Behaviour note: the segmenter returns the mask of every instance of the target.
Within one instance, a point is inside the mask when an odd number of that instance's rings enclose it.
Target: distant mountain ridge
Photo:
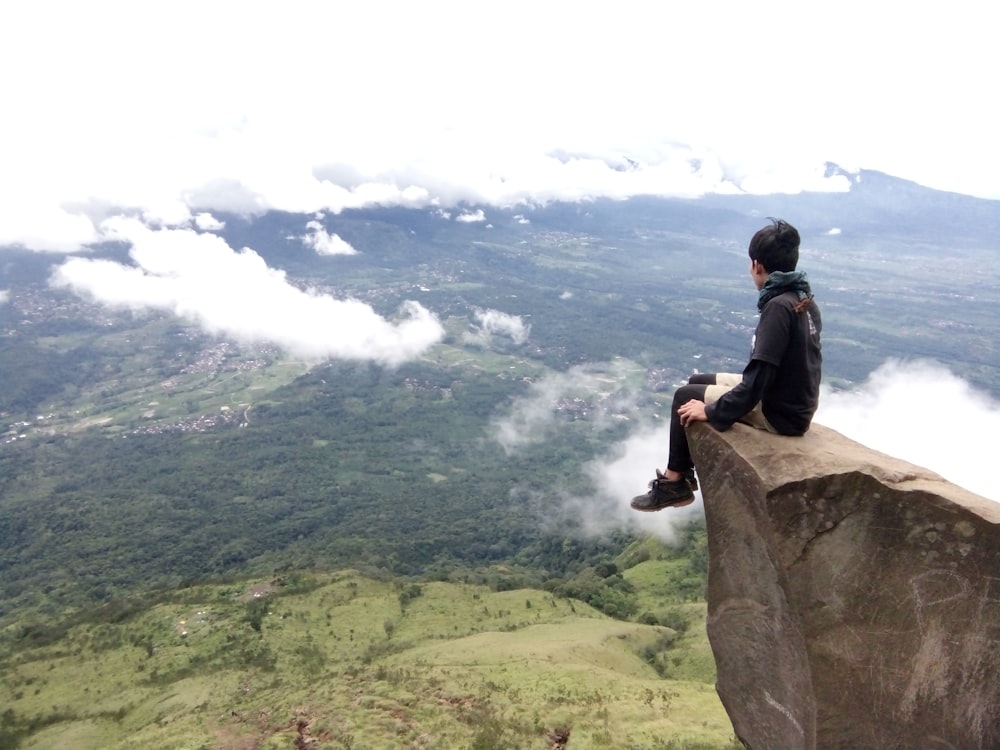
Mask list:
[[[806,192],[792,195],[711,195],[702,199],[708,205],[742,211],[777,211],[804,230],[836,227],[846,230],[879,235],[888,231],[897,237],[901,234],[918,241],[963,242],[982,248],[1000,249],[997,237],[1000,232],[1000,202],[926,187],[917,183],[874,170],[847,171],[832,162],[827,164],[827,174],[839,174],[850,180],[850,190],[845,193]]]
[[[484,221],[461,225],[470,237],[501,224],[527,223],[565,231],[630,231],[642,226],[723,237],[742,238],[749,228],[769,216],[786,218],[797,226],[807,244],[833,229],[874,238],[884,236],[910,239],[919,246],[936,243],[968,245],[977,249],[1000,249],[1000,201],[937,190],[875,170],[849,171],[830,161],[826,169],[827,176],[840,175],[851,182],[847,192],[810,192],[763,194],[732,194],[712,193],[693,198],[638,195],[623,199],[601,198],[572,201],[561,200],[499,207],[484,203],[464,203],[447,212],[424,207],[379,206],[344,210],[325,219],[333,227],[348,221],[375,221],[388,223],[417,236],[433,236],[449,223],[459,228],[454,217],[463,211],[483,211]],[[222,233],[236,248],[245,244],[263,250],[262,243],[254,244],[254,231],[272,223],[303,225],[314,216],[273,211],[257,218],[219,214],[227,223]]]

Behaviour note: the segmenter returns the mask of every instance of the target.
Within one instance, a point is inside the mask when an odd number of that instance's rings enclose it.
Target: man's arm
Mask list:
[[[757,405],[777,374],[777,366],[758,359],[752,359],[744,370],[741,383],[721,396],[717,402],[705,405],[705,415],[708,422],[718,431],[725,431]]]

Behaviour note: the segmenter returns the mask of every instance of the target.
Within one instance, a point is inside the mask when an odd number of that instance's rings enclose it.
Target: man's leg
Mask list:
[[[670,439],[667,474],[663,474],[657,469],[656,478],[651,481],[648,493],[633,498],[630,504],[633,509],[646,512],[661,510],[668,507],[681,507],[691,504],[694,500],[694,481],[693,468],[684,427],[680,423],[678,408],[689,400],[703,400],[707,384],[703,382],[699,383],[690,382],[675,391],[672,402],[670,418]]]
[[[667,471],[664,475],[657,469],[657,477],[650,484],[649,493],[632,498],[631,508],[641,511],[656,511],[668,507],[683,507],[693,502],[697,484],[685,429],[681,424],[678,412],[679,407],[690,400],[697,400],[709,403],[716,401],[721,395],[742,381],[741,375],[727,373],[709,374],[699,373],[691,376],[687,385],[682,386],[675,391],[671,405],[670,438]]]
[[[742,378],[739,374],[725,373],[697,373],[690,377],[687,385],[681,387],[675,392],[671,409],[670,440],[667,469],[685,476],[694,468],[690,454],[685,429],[680,423],[678,408],[689,400],[697,400],[712,404],[723,394],[741,382]],[[669,479],[677,479],[672,474]]]
[[[678,412],[679,407],[690,400],[705,401],[707,389],[719,387],[700,383],[690,383],[677,389],[674,394],[671,408],[668,461],[667,466],[668,471],[684,475],[694,467],[690,454],[685,428],[681,424]]]

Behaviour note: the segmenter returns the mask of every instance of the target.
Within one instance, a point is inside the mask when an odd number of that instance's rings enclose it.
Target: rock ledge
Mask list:
[[[869,449],[817,424],[802,439],[776,436],[739,424],[723,434],[700,422],[688,432],[704,495],[709,541],[708,630],[718,670],[717,689],[741,740],[753,750],[914,749],[994,750],[1000,746],[1000,505],[953,485],[932,472]]]

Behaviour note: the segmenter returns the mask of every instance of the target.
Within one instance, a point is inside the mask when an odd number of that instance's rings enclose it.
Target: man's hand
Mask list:
[[[707,421],[707,417],[704,402],[692,399],[681,405],[678,409],[681,425],[685,427],[693,422],[700,421]]]

